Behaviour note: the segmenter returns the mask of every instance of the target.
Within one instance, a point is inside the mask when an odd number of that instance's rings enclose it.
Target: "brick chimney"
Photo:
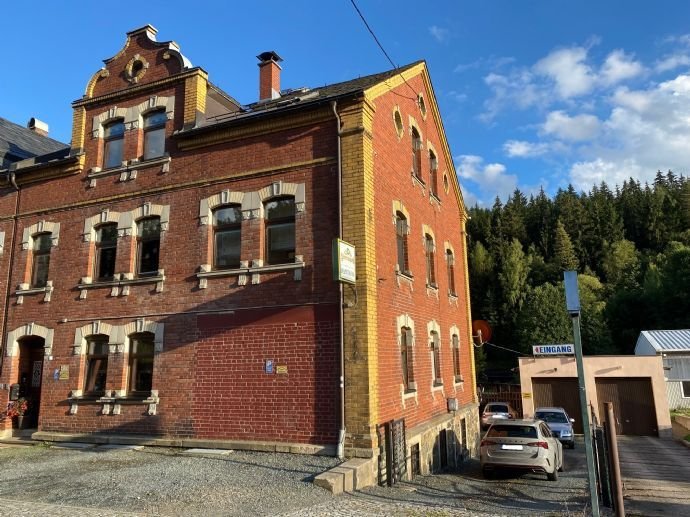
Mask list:
[[[44,122],[32,117],[27,124],[27,128],[42,136],[48,137],[49,132],[49,126]]]
[[[281,68],[278,63],[283,60],[274,51],[266,51],[257,56],[260,61],[258,65],[260,70],[259,101],[274,99],[280,97],[280,74]]]

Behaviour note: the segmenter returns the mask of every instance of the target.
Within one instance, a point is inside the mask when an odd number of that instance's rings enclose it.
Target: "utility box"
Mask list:
[[[16,383],[11,385],[10,384],[9,396],[9,400],[11,401],[15,401],[19,399],[20,385],[21,384]]]

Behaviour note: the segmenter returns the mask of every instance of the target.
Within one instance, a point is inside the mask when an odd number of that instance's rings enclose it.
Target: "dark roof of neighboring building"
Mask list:
[[[207,118],[198,129],[204,128],[234,121],[243,120],[264,114],[277,112],[300,106],[311,105],[333,99],[358,93],[395,76],[423,62],[417,61],[402,67],[375,74],[325,86],[312,88],[297,88],[281,92],[281,97],[257,102],[245,106],[239,111],[226,113]],[[414,93],[410,91],[410,97]]]
[[[0,167],[5,166],[9,163],[33,157],[51,153],[69,148],[68,144],[63,143],[42,135],[32,130],[9,121],[0,116]]]

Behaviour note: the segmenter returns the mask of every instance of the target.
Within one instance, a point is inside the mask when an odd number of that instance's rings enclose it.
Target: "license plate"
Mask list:
[[[523,446],[521,445],[512,445],[504,444],[500,447],[504,450],[510,450],[519,451],[523,450]]]

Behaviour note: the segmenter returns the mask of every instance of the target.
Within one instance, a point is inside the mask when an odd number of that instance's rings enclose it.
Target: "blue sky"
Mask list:
[[[493,0],[461,1],[357,0],[358,6],[397,66],[426,58],[466,201],[490,206],[497,194],[504,200],[517,187],[529,194],[544,188],[549,194],[570,183],[583,190],[604,180],[612,186],[631,176],[644,181],[652,178],[658,169],[687,174],[690,155],[690,1]],[[175,40],[192,63],[207,70],[211,80],[244,104],[256,100],[258,87],[257,53],[272,49],[284,58],[281,87],[320,86],[392,68],[347,0],[309,0],[245,2],[120,1],[113,3],[76,1],[46,2],[24,0],[3,5],[3,61],[6,69],[0,82],[0,115],[22,125],[34,116],[48,123],[53,137],[66,142],[70,137],[72,101],[79,98],[92,74],[124,45],[125,32],[149,23],[158,28],[158,41]]]

